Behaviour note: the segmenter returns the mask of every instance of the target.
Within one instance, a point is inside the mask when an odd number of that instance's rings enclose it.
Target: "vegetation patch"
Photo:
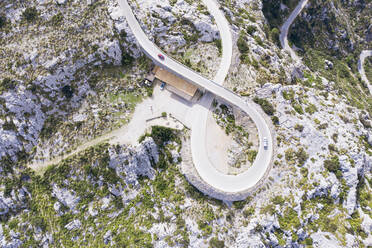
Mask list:
[[[39,14],[36,8],[34,7],[29,7],[27,8],[26,8],[22,14],[22,16],[27,22],[31,22],[35,21],[38,17]]]
[[[275,109],[273,105],[268,101],[265,99],[260,98],[256,97],[252,100],[256,103],[260,105],[265,113],[269,115],[273,115],[275,113]]]

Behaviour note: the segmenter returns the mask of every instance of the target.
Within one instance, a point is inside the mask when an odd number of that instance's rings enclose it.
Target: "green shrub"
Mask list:
[[[336,143],[337,143],[338,139],[338,134],[336,133],[335,132],[332,136],[333,141]]]
[[[272,116],[271,119],[274,125],[279,125],[279,118],[276,116]]]
[[[265,0],[263,0],[262,5],[262,11],[265,17],[268,21],[271,28],[274,27],[279,27],[281,24],[282,19],[281,21],[280,11],[279,13],[281,1]]]
[[[27,22],[31,22],[35,20],[36,20],[39,14],[36,8],[34,7],[28,7],[30,8],[26,8],[24,12],[23,11],[22,16]]]
[[[273,28],[270,33],[271,38],[279,47],[280,43],[280,38],[279,40],[280,33],[278,29],[279,28]]]
[[[65,85],[61,90],[64,96],[69,99],[72,98],[74,92],[72,87],[69,85]]]
[[[165,118],[166,116],[167,118],[167,113],[166,112],[162,112],[161,116]]]
[[[260,37],[259,36],[255,36],[254,39],[257,43],[258,45],[263,46],[264,44]]]
[[[337,147],[333,144],[329,144],[328,147],[329,151],[334,152],[338,152],[338,151]]]
[[[299,104],[294,104],[293,107],[297,113],[303,115],[301,114],[305,114],[304,113],[302,106]]]
[[[153,126],[152,129],[152,131],[150,135],[154,140],[157,145],[162,146],[167,142],[172,140],[175,139],[176,136],[173,129],[165,127],[159,126]]]
[[[305,108],[305,111],[311,115],[316,112],[317,112],[317,109],[315,105],[313,104],[311,104]]]
[[[248,161],[252,163],[253,163],[257,155],[257,151],[255,150],[248,150],[247,153],[248,157]]]
[[[163,153],[160,153],[159,158],[159,160],[157,164],[156,163],[156,167],[161,169],[165,169],[169,166],[168,165],[166,158]]]
[[[255,32],[257,31],[257,30],[256,26],[252,25],[249,25],[247,28],[247,33],[251,35]]]
[[[312,246],[313,245],[313,241],[311,237],[307,237],[305,240],[305,244],[308,246]]]
[[[286,150],[285,153],[285,160],[288,162],[294,161],[295,157],[295,151],[291,148],[290,148]]]
[[[225,246],[225,245],[224,241],[222,241],[215,237],[213,237],[209,242],[210,247],[213,248],[224,248]]]
[[[333,156],[329,159],[324,161],[324,165],[327,170],[333,173],[337,173],[339,171],[340,167],[339,158],[337,156]]]
[[[328,123],[323,123],[319,125],[318,128],[322,130],[322,129],[326,129],[328,127]]]
[[[265,113],[269,115],[273,115],[275,112],[275,110],[272,104],[265,99],[261,99],[261,98],[256,97],[252,100],[256,103],[260,105]]]
[[[280,195],[275,196],[272,200],[272,202],[276,205],[283,205],[285,203],[285,199]]]
[[[302,132],[304,128],[304,126],[299,124],[296,124],[294,127],[294,129],[300,132]]]
[[[146,87],[147,95],[148,97],[152,97],[153,93],[153,87]]]
[[[17,131],[17,127],[16,126],[13,122],[12,120],[8,122],[8,121],[5,122],[2,127],[4,131],[5,130],[14,131],[16,132]]]
[[[284,230],[292,230],[290,229],[297,230],[301,225],[300,220],[299,220],[297,212],[291,208],[287,208],[285,212],[284,211],[283,216],[280,216],[279,219],[280,228]]]
[[[212,208],[207,206],[208,207],[203,208],[203,218],[206,222],[210,223],[211,222],[215,219],[216,219],[216,215],[215,217],[214,212]]]
[[[215,39],[214,42],[217,48],[218,48],[219,54],[222,54],[222,43],[221,39]]]
[[[255,211],[255,208],[251,207],[246,209],[243,211],[243,214],[245,218],[246,218],[250,216],[254,215]]]
[[[0,16],[0,29],[3,28],[6,24],[7,20],[5,16]]]
[[[4,91],[12,90],[15,89],[16,85],[16,82],[13,80],[9,78],[4,78],[0,83],[0,94]]]
[[[203,236],[210,236],[208,235],[212,234],[213,229],[212,228],[207,222],[204,222],[200,220],[197,221],[198,227],[203,233]]]
[[[296,153],[297,161],[298,159],[299,166],[302,166],[306,161],[309,157],[305,150],[303,150],[305,149],[301,147]]]
[[[60,12],[58,13],[52,17],[50,22],[51,22],[52,25],[57,26],[61,24],[64,18],[62,13]]]
[[[55,131],[57,126],[60,124],[61,120],[60,118],[54,116],[54,115],[50,115],[44,122],[44,125],[40,133],[40,138],[44,139],[49,138],[50,138]]]
[[[234,201],[233,204],[235,208],[239,209],[243,209],[247,202],[243,200],[244,201]]]
[[[291,89],[287,91],[282,91],[283,98],[286,100],[290,100],[292,101],[294,100],[295,92],[294,93],[293,89]]]
[[[300,173],[305,177],[309,176],[308,175],[308,169],[306,167],[302,167],[300,170]]]
[[[128,53],[124,51],[122,53],[122,57],[121,62],[123,66],[131,66],[134,61],[134,58]]]
[[[241,54],[243,54],[249,51],[249,47],[246,41],[245,40],[245,36],[243,32],[241,32],[238,39],[237,44],[239,50]]]

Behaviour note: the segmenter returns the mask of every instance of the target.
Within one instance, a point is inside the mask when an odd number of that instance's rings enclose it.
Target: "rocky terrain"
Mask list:
[[[213,77],[217,70],[220,61],[221,47],[221,41],[219,31],[212,17],[204,4],[200,1],[185,1],[133,0],[132,5],[136,15],[142,23],[142,26],[152,41],[178,61],[211,78]]]
[[[367,57],[364,63],[364,65],[366,76],[369,82],[371,82],[372,78],[372,59],[371,57]]]
[[[371,48],[370,3],[364,1],[348,2],[329,1],[320,9],[321,1],[311,1],[291,28],[289,38],[303,58],[303,65],[295,65],[287,53],[283,52],[278,41],[280,25],[298,2],[294,1],[219,1],[226,16],[230,22],[235,44],[233,64],[225,85],[244,97],[251,97],[269,115],[276,126],[276,140],[278,145],[273,167],[264,183],[243,202],[219,202],[202,194],[187,182],[181,173],[184,163],[180,153],[183,142],[189,138],[188,130],[178,131],[157,127],[142,137],[138,146],[99,144],[49,167],[44,173],[30,170],[26,165],[33,159],[39,160],[68,152],[75,146],[127,123],[136,104],[152,93],[142,82],[152,65],[139,49],[114,0],[34,0],[24,2],[0,1],[0,247],[130,246],[134,247],[326,247],[367,247],[372,245],[372,176],[372,98],[358,76],[356,66],[360,50]],[[198,66],[205,75],[213,76],[219,57],[219,38],[215,24],[202,3],[183,0],[149,1],[136,0],[132,5],[151,38],[169,54],[194,68]],[[367,75],[371,74],[371,61],[367,59],[365,65]],[[209,51],[210,58],[196,55]]]
[[[229,167],[229,173],[234,174],[238,174],[243,172],[250,168],[254,161],[258,152],[259,141],[258,140],[257,129],[253,121],[243,112],[236,108],[233,108],[229,105],[221,101],[213,100],[212,107],[213,117],[216,119],[216,123],[223,129],[226,135],[232,137],[232,142],[226,145],[228,146],[227,163]]]

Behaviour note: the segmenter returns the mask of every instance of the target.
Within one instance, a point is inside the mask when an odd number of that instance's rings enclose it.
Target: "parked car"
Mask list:
[[[269,149],[268,148],[268,141],[267,137],[264,137],[263,140],[263,145],[265,150]]]
[[[165,57],[161,54],[158,54],[159,59],[164,61]]]
[[[160,89],[163,90],[164,90],[166,83],[164,82],[162,82],[160,86]]]

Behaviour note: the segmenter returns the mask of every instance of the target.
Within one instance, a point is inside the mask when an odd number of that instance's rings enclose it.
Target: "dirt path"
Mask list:
[[[187,121],[188,117],[188,113],[191,108],[191,103],[186,104],[185,100],[179,98],[166,90],[162,91],[158,84],[154,88],[154,92],[153,97],[145,99],[144,101],[138,104],[128,124],[118,129],[105,134],[95,139],[88,141],[77,147],[70,153],[50,159],[33,161],[28,166],[37,172],[41,174],[51,165],[59,163],[66,158],[74,155],[90,147],[103,142],[108,142],[111,144],[118,144],[122,145],[126,144],[130,145],[134,145],[138,144],[138,138],[145,133],[148,128],[153,125],[160,125],[178,129],[183,129],[185,125],[189,125]],[[161,116],[163,112],[168,113],[167,118],[156,118]],[[170,113],[173,117],[169,116]]]

